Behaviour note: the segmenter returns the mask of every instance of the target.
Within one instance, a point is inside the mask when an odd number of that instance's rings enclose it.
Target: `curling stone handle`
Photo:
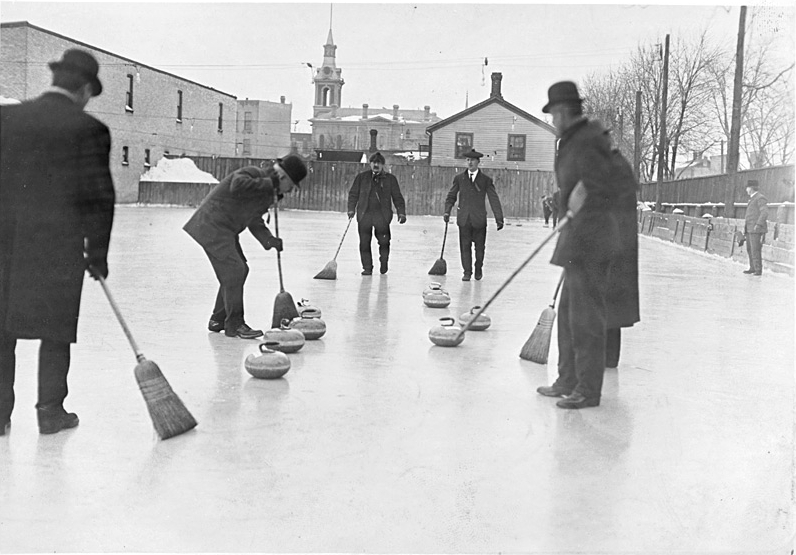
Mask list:
[[[451,326],[455,324],[455,319],[451,317],[443,317],[439,319],[439,320],[442,326]]]
[[[269,340],[261,343],[259,347],[260,352],[264,354],[276,352],[271,348],[274,347],[279,346],[280,342],[278,341]]]

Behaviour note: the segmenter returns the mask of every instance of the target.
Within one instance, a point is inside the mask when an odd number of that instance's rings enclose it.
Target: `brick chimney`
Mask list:
[[[497,72],[493,72],[491,75],[492,83],[492,87],[490,97],[502,98],[501,87],[502,73]]]
[[[426,105],[425,107],[424,105],[424,121],[428,121],[431,119],[430,112],[430,106]]]
[[[392,119],[394,120],[398,120],[398,113],[399,105],[393,105],[393,112]]]
[[[362,119],[367,119],[368,117],[368,111],[369,105],[366,103],[362,105]]]
[[[377,138],[378,130],[374,129],[372,129],[368,132],[370,132],[370,138],[371,138],[369,151],[372,153],[377,151]]]
[[[285,102],[285,96],[280,96],[280,103],[284,104]]]

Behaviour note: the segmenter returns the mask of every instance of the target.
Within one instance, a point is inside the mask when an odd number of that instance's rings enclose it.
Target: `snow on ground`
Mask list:
[[[178,158],[172,159],[164,157],[158,161],[156,166],[149,169],[140,177],[140,181],[168,182],[189,183],[218,183],[218,180],[209,173],[199,170],[191,159],[187,158]]]

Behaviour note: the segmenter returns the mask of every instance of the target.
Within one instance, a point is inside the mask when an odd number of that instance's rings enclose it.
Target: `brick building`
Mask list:
[[[238,100],[236,155],[245,157],[258,158],[277,158],[285,155],[289,152],[291,145],[291,133],[290,129],[292,110],[292,104],[285,104],[285,97],[281,96],[280,102],[274,102],[258,100]]]

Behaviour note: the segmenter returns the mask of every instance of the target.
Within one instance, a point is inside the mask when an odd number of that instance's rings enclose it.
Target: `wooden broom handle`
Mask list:
[[[276,238],[279,238],[278,217],[278,193],[275,192],[274,207],[274,227],[275,225]],[[280,293],[284,291],[282,270],[281,261],[281,251],[277,248],[278,271],[280,286]]]
[[[139,348],[132,335],[108,287],[104,278],[100,274],[96,272],[94,268],[90,267],[91,274],[98,280],[111,306],[114,313],[122,327],[127,338],[136,356],[137,361],[141,362],[145,359],[144,355],[140,352]]]
[[[352,220],[354,220],[352,216],[349,220],[339,244],[335,254],[333,258],[334,261],[338,255],[349,228]]]

